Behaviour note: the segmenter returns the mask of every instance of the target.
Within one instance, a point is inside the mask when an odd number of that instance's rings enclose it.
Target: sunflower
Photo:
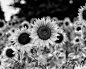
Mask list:
[[[80,7],[78,11],[79,11],[78,16],[78,20],[83,22],[84,25],[86,25],[85,21],[86,23],[86,3],[85,5]]]
[[[56,33],[58,34],[56,38],[57,38],[55,42],[55,46],[59,46],[62,47],[63,45],[63,43],[64,45],[67,40],[68,42],[68,38],[66,33],[63,29],[59,28],[59,31]]]
[[[83,37],[83,35],[85,27],[82,23],[83,22],[77,21],[75,21],[73,25],[73,29],[74,35],[79,35]]]
[[[21,24],[22,27],[31,28],[31,26],[28,21],[24,20]]]
[[[18,52],[15,47],[10,46],[6,46],[3,50],[2,54],[3,58],[2,58],[4,61],[8,59],[16,59],[17,61],[18,56],[17,58],[18,54],[16,53]],[[12,53],[12,54],[11,55],[11,53]]]
[[[27,46],[31,44],[33,39],[30,37],[31,33],[31,29],[30,28],[22,27],[20,28],[13,28],[10,30],[8,34],[10,33],[10,36],[8,38],[8,42],[9,42],[13,45],[19,48],[22,47],[20,48]]]
[[[84,45],[84,39],[81,37],[78,36],[74,37],[74,39],[70,42],[73,43],[74,45],[78,44],[82,46]]]
[[[56,21],[55,20],[51,20],[51,18],[49,17],[44,17],[40,19],[39,18],[34,20],[34,22],[32,21],[34,23],[30,24],[32,25],[31,33],[31,37],[34,39],[33,42],[34,44],[38,46],[41,46],[46,47],[44,46],[49,46],[49,44],[53,45],[53,44],[56,39],[57,32],[58,30],[58,26],[56,25]]]
[[[71,19],[67,17],[64,19],[64,27],[67,28],[72,27],[73,23],[69,20]]]

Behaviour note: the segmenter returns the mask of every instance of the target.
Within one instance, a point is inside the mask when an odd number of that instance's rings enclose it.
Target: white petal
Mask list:
[[[39,41],[39,39],[36,39],[35,41],[35,45],[38,45]]]
[[[53,45],[53,42],[49,39],[48,38],[49,43]]]
[[[40,46],[42,46],[43,40],[40,40]]]
[[[47,47],[49,46],[49,42],[47,40],[45,43]]]
[[[52,36],[50,39],[50,40],[54,41],[58,38],[56,36]]]

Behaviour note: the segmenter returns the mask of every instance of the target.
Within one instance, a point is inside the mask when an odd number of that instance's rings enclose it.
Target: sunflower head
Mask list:
[[[68,38],[66,32],[63,31],[65,30],[59,29],[60,30],[56,33],[58,34],[56,38],[57,38],[55,42],[55,45],[58,46],[63,46],[63,43],[64,45],[67,40],[68,42]]]
[[[70,18],[66,17],[64,20],[64,26],[65,28],[72,27],[72,21],[71,23]]]
[[[27,21],[26,20],[22,22],[20,26],[20,27],[24,27],[28,29],[32,28],[31,27],[31,24]]]
[[[78,16],[78,20],[83,22],[85,26],[86,24],[86,3],[85,5],[80,7],[78,11],[79,11]]]
[[[78,36],[77,36],[70,42],[75,45],[78,44],[82,46],[84,45],[84,41],[82,37]]]
[[[3,59],[7,59],[5,58],[12,59],[16,59],[17,57],[17,51],[15,47],[10,46],[6,46],[3,50],[2,55],[3,55]]]
[[[77,21],[75,21],[73,25],[73,31],[74,33],[79,35],[82,36],[83,36],[83,32],[85,27],[82,23],[83,22]]]
[[[10,32],[10,37],[9,35],[8,40],[12,45],[17,47],[18,48],[23,47],[27,45],[30,45],[32,42],[32,38],[30,37],[31,33],[31,30],[30,29],[25,27],[20,27],[22,28],[15,28],[14,30],[14,28],[10,30],[9,34]]]
[[[37,45],[45,45],[43,46],[48,45],[50,44],[48,43],[52,43],[53,45],[53,41],[57,38],[55,38],[57,34],[58,27],[55,20],[51,20],[51,18],[47,17],[46,18],[44,17],[40,19],[35,19],[35,20],[32,25],[32,34],[31,32],[33,39],[34,37],[34,43],[35,41]]]

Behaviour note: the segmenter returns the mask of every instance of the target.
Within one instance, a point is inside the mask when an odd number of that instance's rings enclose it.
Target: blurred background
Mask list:
[[[45,16],[56,17],[61,20],[62,20],[66,17],[69,17],[71,20],[72,22],[75,16],[76,17],[78,12],[78,8],[81,8],[79,7],[85,5],[86,0],[25,0],[26,3],[21,5],[20,2],[16,2],[14,5],[14,7],[18,7],[22,9],[21,10],[18,14],[15,14],[19,17],[24,17],[29,21],[31,20],[29,19],[35,18],[39,18]]]

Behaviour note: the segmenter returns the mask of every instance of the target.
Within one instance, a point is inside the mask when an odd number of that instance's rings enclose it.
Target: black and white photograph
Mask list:
[[[0,69],[86,69],[86,0],[0,0]]]

